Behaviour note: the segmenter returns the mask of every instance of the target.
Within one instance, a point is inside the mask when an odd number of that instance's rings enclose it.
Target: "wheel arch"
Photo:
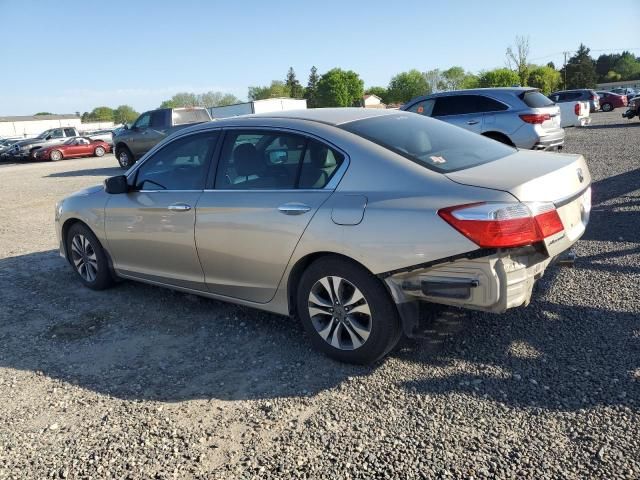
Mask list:
[[[76,217],[73,217],[66,220],[63,224],[61,230],[61,238],[66,258],[69,263],[70,259],[67,243],[67,237],[69,231],[73,225],[80,224],[87,228],[96,238],[106,257],[108,262],[109,268],[112,274],[115,278],[114,271],[114,265],[111,256],[109,252],[104,246],[95,232],[87,223]]]
[[[297,288],[304,271],[314,262],[322,258],[327,258],[331,257],[340,259],[350,263],[355,264],[369,272],[373,276],[377,278],[377,275],[360,262],[346,255],[328,251],[321,251],[308,254],[297,260],[291,269],[287,279],[287,298],[289,314],[293,316],[296,314],[296,302]],[[384,286],[388,290],[387,282],[381,281]]]
[[[501,132],[497,131],[489,131],[481,133],[484,136],[490,138],[494,140],[499,141],[506,144],[511,146],[515,146],[511,139],[505,134]]]

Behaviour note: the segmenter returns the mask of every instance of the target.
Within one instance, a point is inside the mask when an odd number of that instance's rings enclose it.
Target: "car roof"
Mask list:
[[[312,121],[333,125],[338,125],[368,118],[401,113],[393,109],[370,109],[354,107],[348,107],[346,108],[322,108],[282,111],[245,115],[244,118],[275,118],[294,119]]]

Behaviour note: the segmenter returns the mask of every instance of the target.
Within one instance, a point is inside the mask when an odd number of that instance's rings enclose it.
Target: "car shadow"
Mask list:
[[[72,177],[93,176],[112,176],[121,175],[124,171],[120,167],[116,166],[114,167],[106,167],[87,169],[81,169],[68,171],[58,172],[47,175],[47,177],[54,178]]]
[[[631,313],[578,306],[569,308],[544,300],[500,316],[448,308],[433,316],[424,340],[410,342],[377,365],[366,367],[336,363],[312,349],[299,323],[286,317],[133,282],[123,282],[111,289],[98,292],[83,288],[64,260],[54,250],[0,259],[0,302],[4,307],[0,314],[0,367],[38,372],[49,377],[121,399],[172,402],[195,399],[248,400],[311,396],[335,387],[353,377],[366,376],[386,367],[385,362],[403,362],[420,365],[419,374],[399,383],[410,391],[431,394],[460,392],[488,396],[505,403],[554,409],[573,410],[600,404],[625,403],[640,396],[640,383],[629,376],[639,366],[626,364],[622,360],[639,356],[637,317]],[[598,357],[606,374],[595,377],[584,370],[587,356]],[[454,364],[479,365],[473,374],[441,373]],[[555,268],[540,281],[543,299],[560,268]],[[606,395],[614,381],[621,397],[613,399]],[[619,348],[607,350],[611,344]]]

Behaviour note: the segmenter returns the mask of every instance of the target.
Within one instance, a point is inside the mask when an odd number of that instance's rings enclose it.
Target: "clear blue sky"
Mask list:
[[[301,1],[277,0],[164,1],[74,0],[50,1],[0,0],[0,115],[22,115],[45,111],[60,113],[84,112],[102,104],[111,107],[127,103],[140,111],[155,107],[178,91],[225,90],[245,100],[248,86],[268,84],[272,79],[283,79],[289,66],[293,66],[301,82],[305,85],[310,67],[316,65],[320,73],[336,66],[357,71],[367,86],[386,85],[393,74],[413,68],[423,71],[459,65],[471,71],[505,66],[505,51],[517,35],[529,35],[532,61],[562,63],[562,50],[575,50],[582,41],[597,55],[634,47],[640,56],[640,0],[617,0],[614,5],[587,0],[516,2],[512,1],[342,0]]]

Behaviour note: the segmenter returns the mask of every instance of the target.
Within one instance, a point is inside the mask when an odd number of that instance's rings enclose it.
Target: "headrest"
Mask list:
[[[237,146],[233,151],[233,155],[236,172],[239,176],[259,175],[264,168],[264,164],[260,160],[256,149],[251,143],[244,143]]]
[[[309,145],[311,163],[314,168],[320,169],[330,167],[336,166],[336,160],[332,152],[329,148],[319,144],[313,144],[313,143]]]

